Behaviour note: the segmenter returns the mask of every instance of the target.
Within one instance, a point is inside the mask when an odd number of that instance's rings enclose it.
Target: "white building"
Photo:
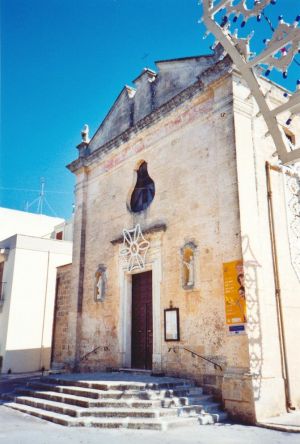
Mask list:
[[[40,214],[36,214],[7,208],[0,208],[0,241],[16,234],[22,234],[31,236],[46,237],[50,238],[55,226],[65,222],[63,218],[52,217]]]
[[[72,262],[72,242],[63,240],[53,239],[53,233],[62,232],[64,237],[64,220],[62,219],[0,208],[0,214],[0,249],[0,368],[2,373],[13,372],[13,373],[35,371],[44,368],[49,368],[51,355],[52,330],[55,299],[56,275],[56,267]],[[37,236],[31,236],[35,232]]]

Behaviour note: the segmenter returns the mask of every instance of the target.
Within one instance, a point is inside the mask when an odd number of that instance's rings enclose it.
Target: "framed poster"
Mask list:
[[[237,260],[223,264],[224,290],[226,323],[228,327],[229,334],[241,334],[247,332],[245,327],[247,322],[246,313],[245,285],[245,281],[243,268],[243,264],[241,260]]]
[[[179,309],[177,308],[170,308],[164,310],[164,325],[165,341],[179,341],[180,339],[179,324]]]

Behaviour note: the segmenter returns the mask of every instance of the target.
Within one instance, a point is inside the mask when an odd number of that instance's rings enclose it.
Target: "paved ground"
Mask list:
[[[7,444],[127,444],[239,444],[299,444],[300,440],[299,434],[295,434],[241,425],[225,424],[213,426],[197,426],[181,428],[165,432],[147,431],[111,430],[105,430],[89,428],[69,428],[57,425],[26,415],[0,405],[0,444]]]
[[[261,425],[269,428],[286,431],[285,430],[289,431],[298,432],[299,434],[299,444],[300,442],[300,411],[296,411],[291,413],[287,413],[277,417],[273,417],[265,419]]]

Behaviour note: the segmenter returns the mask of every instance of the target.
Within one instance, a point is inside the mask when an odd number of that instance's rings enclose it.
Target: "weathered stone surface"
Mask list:
[[[52,354],[52,367],[61,366],[67,363],[72,357],[70,354],[68,339],[69,319],[71,282],[71,264],[70,264],[57,268],[56,294],[55,305],[55,317],[53,333]]]
[[[149,69],[145,69],[134,81],[136,88],[124,87],[104,120],[90,142],[89,147],[91,152],[122,133],[151,113],[151,112],[160,107],[181,92],[196,82],[199,77],[205,70],[216,62],[218,54],[218,50],[216,53],[209,56],[198,56],[172,60],[155,62],[159,70],[157,74]]]
[[[150,246],[146,259],[145,270],[152,270],[153,316],[153,370],[171,375],[189,377],[204,385],[208,392],[218,394],[231,414],[250,423],[265,415],[280,414],[285,408],[282,354],[278,331],[278,313],[276,303],[266,184],[265,161],[275,163],[273,142],[265,137],[265,124],[256,114],[258,110],[238,72],[231,73],[229,60],[217,61],[212,57],[178,61],[160,62],[158,75],[145,71],[136,81],[137,93],[125,89],[91,142],[85,154],[68,166],[77,175],[74,233],[74,246],[67,339],[69,355],[81,371],[92,371],[131,366],[131,277],[120,256],[122,230],[140,225]],[[300,329],[296,314],[300,309],[298,294],[300,285],[290,260],[288,226],[285,214],[286,199],[282,173],[272,170],[272,184],[276,193],[275,208],[275,234],[278,250],[286,332],[289,343],[287,350],[293,404],[300,406],[299,354],[294,353],[293,345],[300,341]],[[246,279],[245,288],[247,307],[247,331],[241,335],[230,336],[225,318],[223,263],[243,259]],[[136,181],[136,170],[143,160],[147,162],[149,174],[155,184],[155,196],[150,206],[141,213],[130,212],[130,197]],[[172,305],[180,310],[180,343],[166,342],[164,336],[164,310]],[[192,289],[182,286],[182,247],[188,243],[195,245],[195,275]],[[95,273],[101,263],[107,269],[107,287],[103,302],[95,302]],[[221,365],[222,370],[180,348],[174,353],[170,344],[187,348]],[[280,102],[282,95],[281,89],[274,86],[269,101]],[[294,119],[292,130],[299,136],[299,119]],[[262,89],[270,88],[268,82],[262,80]],[[165,230],[150,230],[154,226],[164,226]]]
[[[196,388],[201,394],[196,400],[194,385],[186,380],[170,378],[156,378],[150,376],[138,379],[133,374],[126,377],[121,373],[116,374],[99,374],[87,380],[81,380],[80,375],[65,376],[61,379],[57,378],[47,378],[41,381],[28,382],[27,387],[16,388],[14,393],[2,395],[6,406],[62,425],[75,426],[88,426],[108,428],[117,428],[122,427],[164,430],[171,427],[191,424],[187,420],[197,416],[201,412],[213,412],[217,415],[222,415],[218,403],[213,402],[213,396],[203,396],[200,388]],[[169,390],[175,389],[179,391],[183,388],[187,394],[187,398],[175,398]],[[120,389],[116,399],[115,388]],[[143,399],[146,390],[149,399]],[[75,394],[70,395],[67,389]],[[94,388],[87,389],[87,385]],[[227,418],[224,413],[222,419]],[[174,399],[173,403],[167,402]],[[43,390],[36,390],[37,387]]]

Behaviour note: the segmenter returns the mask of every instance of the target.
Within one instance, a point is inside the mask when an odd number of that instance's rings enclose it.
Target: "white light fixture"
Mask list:
[[[278,123],[277,118],[282,112],[290,111],[290,116],[285,124],[290,125],[295,114],[300,113],[300,96],[299,79],[297,83],[297,90],[293,93],[284,95],[288,100],[279,106],[270,109],[259,83],[255,68],[259,66],[266,66],[265,75],[269,75],[273,69],[281,71],[285,79],[288,74],[288,70],[300,48],[300,14],[296,17],[293,24],[285,23],[281,15],[271,38],[264,40],[265,48],[254,57],[250,50],[250,42],[254,34],[254,31],[246,38],[239,37],[237,29],[232,35],[229,29],[231,22],[236,23],[239,17],[243,18],[240,26],[243,28],[249,19],[255,18],[259,23],[266,7],[271,4],[275,4],[277,0],[265,0],[255,1],[252,8],[247,7],[245,0],[235,4],[233,0],[222,0],[218,2],[211,0],[203,0],[203,20],[207,28],[222,45],[224,49],[230,56],[233,62],[242,75],[251,91],[252,95],[255,99],[267,126],[268,132],[273,138],[278,156],[283,164],[293,163],[300,160],[300,147],[291,149],[284,132]],[[222,10],[222,19],[218,21],[216,15]]]
[[[135,269],[144,270],[145,266],[145,261],[147,252],[149,248],[150,244],[144,237],[142,233],[141,228],[138,223],[133,229],[123,229],[123,244],[120,253],[121,256],[127,264],[129,273]]]

